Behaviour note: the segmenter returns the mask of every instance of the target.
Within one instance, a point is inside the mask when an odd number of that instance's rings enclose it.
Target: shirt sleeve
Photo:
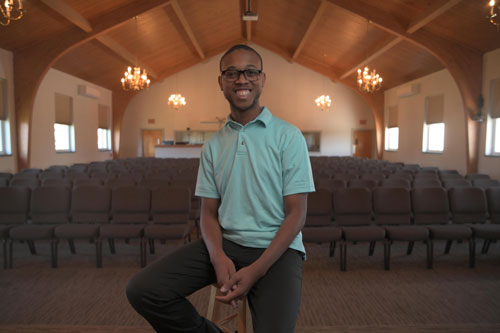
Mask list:
[[[198,173],[196,186],[195,195],[201,197],[205,197],[217,199],[220,198],[220,195],[215,182],[215,177],[213,165],[212,157],[209,145],[205,144],[202,149]]]
[[[296,129],[284,149],[282,157],[283,175],[283,196],[301,193],[314,192],[315,190],[309,156],[305,139],[300,131]]]

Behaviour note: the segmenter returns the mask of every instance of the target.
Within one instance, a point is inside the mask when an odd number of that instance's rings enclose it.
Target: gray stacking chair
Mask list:
[[[342,229],[334,225],[332,221],[333,214],[333,210],[332,206],[333,202],[333,196],[331,192],[325,189],[320,189],[308,194],[307,201],[307,214],[304,228],[302,230],[303,241],[313,243],[329,243],[329,256],[333,256],[336,244],[336,242],[342,240]]]
[[[399,178],[390,178],[388,179],[382,180],[380,186],[382,187],[403,188],[409,190],[410,190],[411,186],[410,185],[410,180]]]
[[[426,243],[427,247],[427,265],[429,268],[430,258],[430,252],[429,231],[426,227],[417,225],[412,225],[411,220],[412,216],[410,195],[408,189],[400,188],[380,187],[373,190],[373,206],[375,218],[375,223],[385,227],[388,246],[386,253],[385,264],[385,270],[390,270],[390,254],[391,246],[394,241],[408,241],[408,246],[407,255],[411,254],[413,247],[415,241],[421,241]]]
[[[29,206],[31,191],[29,188],[16,187],[14,188],[5,187],[0,189],[0,237],[2,241],[3,253],[3,265],[4,269],[9,267],[9,257],[7,242],[9,234],[9,230],[13,227],[18,225],[22,225],[27,222],[28,218]]]
[[[342,271],[346,271],[347,263],[347,243],[370,242],[369,255],[373,255],[376,241],[385,241],[385,230],[383,227],[372,225],[372,194],[370,190],[366,188],[346,188],[344,189],[337,189],[333,194],[333,203],[334,217],[336,225],[341,226],[343,234],[343,239],[340,244],[340,250],[341,260],[340,267]],[[383,248],[387,251],[387,245]]]
[[[32,190],[38,187],[39,187],[39,182],[38,178],[34,177],[30,177],[28,178],[13,178],[10,182],[9,186],[12,187],[23,187],[32,189]]]
[[[493,187],[500,187],[500,183],[498,180],[494,179],[473,179],[472,181],[472,185],[475,187],[479,187],[486,191],[488,188]]]
[[[9,230],[9,235],[10,267],[12,267],[12,259],[13,241],[27,241],[30,247],[32,254],[36,254],[34,241],[47,239],[51,241],[51,255],[52,267],[56,267],[56,240],[54,237],[54,229],[59,225],[67,223],[69,219],[70,198],[71,198],[69,188],[63,187],[39,187],[32,190],[31,201],[31,219],[32,223],[14,227]]]
[[[136,238],[140,240],[140,263],[141,267],[145,266],[143,250],[144,244],[143,230],[149,220],[149,216],[151,200],[151,191],[146,187],[119,187],[112,190],[111,205],[111,224],[101,225],[100,230],[100,236],[98,242],[102,242],[102,239],[108,239],[110,250],[113,255],[115,251],[114,239],[123,239],[127,240]]]
[[[429,226],[432,240],[446,240],[445,254],[449,254],[450,249],[453,241],[467,241],[469,245],[469,266],[474,268],[475,246],[472,230],[466,223],[475,223],[486,218],[486,201],[483,190],[479,188],[469,187],[459,187],[448,190],[448,194],[450,206],[451,218],[452,223],[445,225],[437,225]],[[484,214],[477,214],[477,205],[480,205],[484,198]],[[482,195],[483,199],[480,198]]]
[[[339,179],[319,179],[316,184],[316,188],[322,188],[328,190],[333,193],[335,189],[340,188],[345,188],[347,183],[345,180]]]
[[[361,175],[360,179],[373,180],[374,180],[378,183],[383,180],[386,179],[385,175],[382,173],[365,173]]]
[[[36,175],[41,173],[44,170],[37,168],[25,168],[21,170],[22,175],[23,174],[32,174]]]
[[[71,180],[67,179],[59,178],[46,178],[41,181],[41,186],[44,187],[57,186],[70,188],[72,187],[72,183]]]
[[[500,239],[500,187],[487,188],[486,192],[490,222],[490,224],[479,226],[472,226],[473,230],[476,234],[476,237],[480,236],[485,239],[481,253],[486,254],[488,250],[491,243]]]
[[[4,178],[0,177],[0,187],[8,187],[9,185],[10,179],[8,178]]]
[[[449,189],[459,187],[472,187],[472,185],[471,181],[463,179],[443,179],[442,182],[444,188]]]
[[[136,186],[136,181],[131,177],[127,178],[111,178],[106,180],[104,184],[107,187],[113,189],[119,187],[125,187]]]
[[[428,259],[427,267],[432,269],[433,263],[433,239],[442,239],[447,232],[455,230],[455,226],[449,225],[450,217],[449,202],[447,190],[441,187],[414,187],[411,192],[411,199],[414,223],[416,225],[426,226],[429,230],[428,253],[427,259]],[[458,232],[460,232],[462,228],[458,225]]]
[[[144,227],[144,236],[150,246],[151,253],[154,253],[154,240],[160,240],[164,241],[171,240],[182,240],[186,243],[192,239],[190,235],[194,225],[190,222],[191,192],[188,187],[164,187],[151,190],[151,223]],[[144,256],[143,261],[147,263],[147,252],[145,247],[142,252]],[[142,245],[146,247],[146,241]]]
[[[102,267],[101,254],[102,250],[101,245],[102,243],[98,241],[99,229],[99,225],[109,223],[109,215],[111,203],[111,190],[105,187],[88,185],[76,187],[72,191],[72,196],[70,214],[71,222],[63,225],[57,226],[54,232],[57,240],[62,239],[68,240],[71,252],[74,254],[76,253],[74,242],[75,239],[88,239],[94,241],[96,246],[96,267]],[[57,250],[56,252],[56,266],[57,264]]]
[[[414,188],[429,187],[442,187],[441,181],[437,178],[436,179],[432,178],[415,178],[415,179],[412,184],[413,189]]]
[[[486,179],[490,179],[490,176],[486,174],[472,173],[474,174],[466,174],[465,179],[469,180]]]
[[[86,186],[103,186],[103,180],[99,178],[78,178],[73,180],[73,187]]]
[[[373,179],[353,179],[348,181],[347,187],[362,187],[367,188],[371,190],[378,186],[378,181],[377,181]]]

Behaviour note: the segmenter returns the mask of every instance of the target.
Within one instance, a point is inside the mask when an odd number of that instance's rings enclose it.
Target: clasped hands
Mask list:
[[[248,293],[251,288],[262,275],[257,268],[257,265],[254,263],[248,266],[244,267],[237,271],[236,270],[234,264],[231,259],[224,254],[221,254],[213,264],[217,278],[217,284],[223,296],[216,296],[216,300],[227,304],[231,304],[233,308],[237,308],[237,301],[243,298]]]

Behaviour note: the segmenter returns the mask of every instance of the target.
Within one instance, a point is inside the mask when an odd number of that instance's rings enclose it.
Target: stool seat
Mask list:
[[[247,299],[246,295],[242,300],[236,312],[224,318],[218,318],[220,310],[220,306],[229,306],[216,300],[216,296],[222,295],[219,290],[215,285],[211,285],[210,290],[210,294],[207,315],[206,317],[217,325],[222,331],[226,333],[231,333],[235,331],[223,326],[233,319],[237,319],[237,333],[250,333],[252,332],[246,328],[250,325],[250,315],[247,316]]]

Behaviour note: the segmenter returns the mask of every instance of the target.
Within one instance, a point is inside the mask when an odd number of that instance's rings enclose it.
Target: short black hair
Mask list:
[[[231,53],[237,50],[244,50],[249,51],[254,53],[258,56],[261,63],[261,71],[263,68],[263,63],[261,55],[254,49],[251,47],[245,44],[238,44],[233,46],[228,50],[227,50],[221,58],[220,61],[220,71],[222,71],[222,62],[225,57]]]

